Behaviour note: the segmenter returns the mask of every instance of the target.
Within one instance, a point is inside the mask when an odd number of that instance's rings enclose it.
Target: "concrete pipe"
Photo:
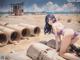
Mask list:
[[[0,31],[0,47],[7,45],[8,42],[6,34],[4,32]]]
[[[24,26],[30,30],[30,33],[31,35],[40,34],[41,30],[40,31],[40,27],[31,25],[29,24],[24,24],[22,23],[18,25],[23,26]]]
[[[28,48],[27,52],[27,56],[28,56],[34,60],[66,60],[64,59],[58,55],[56,51],[53,49],[43,44],[39,43],[35,43],[33,44]]]
[[[56,40],[52,39],[50,40],[45,44],[48,46],[55,49],[56,47]],[[58,45],[58,50],[60,47],[60,41],[58,41],[59,47]]]
[[[19,32],[17,33],[19,33],[21,38],[26,37],[30,35],[30,33],[29,29],[28,29],[25,27],[17,25],[11,25],[10,24],[6,25],[6,26],[12,29],[16,29],[15,30]]]
[[[7,36],[8,41],[11,43],[13,43],[13,41],[18,41],[20,38],[20,36],[17,31],[14,30],[3,26],[0,26],[0,30],[4,32]]]
[[[0,25],[4,26],[8,24],[7,22],[0,21]]]
[[[9,59],[7,60],[33,60],[27,56],[23,54],[17,53],[11,53],[13,54],[8,54],[8,56],[5,56]]]

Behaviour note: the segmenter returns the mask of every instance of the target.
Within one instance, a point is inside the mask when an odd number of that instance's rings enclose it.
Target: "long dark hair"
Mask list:
[[[51,21],[52,19],[53,23],[57,21],[56,20],[55,16],[52,14],[48,14],[45,18],[45,22],[44,31],[45,35],[47,33],[51,34],[49,33],[53,33],[53,30],[52,25],[51,25],[48,23],[49,21],[49,17]],[[53,20],[54,18],[55,20]]]

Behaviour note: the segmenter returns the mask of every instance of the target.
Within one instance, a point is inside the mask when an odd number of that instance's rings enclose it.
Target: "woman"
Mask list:
[[[68,53],[67,50],[68,49],[70,45],[74,44],[79,38],[80,37],[79,34],[78,34],[73,30],[69,28],[64,28],[64,25],[62,24],[57,20],[56,19],[54,15],[52,14],[48,15],[47,15],[45,19],[45,25],[44,30],[45,34],[48,33],[53,33],[55,35],[56,43],[56,48],[58,51],[58,46],[59,46],[58,42],[60,39],[61,44],[60,42],[60,46],[59,55],[67,59],[72,60],[80,60],[80,58],[76,56],[73,54]],[[62,35],[62,39],[61,37]]]

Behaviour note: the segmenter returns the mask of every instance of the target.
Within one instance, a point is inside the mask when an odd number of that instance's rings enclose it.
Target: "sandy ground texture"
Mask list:
[[[33,25],[38,25],[41,29],[42,30],[39,36],[32,37],[28,37],[24,39],[21,39],[19,43],[17,45],[11,44],[9,44],[3,47],[0,47],[0,54],[7,54],[11,53],[20,52],[22,51],[26,53],[26,51],[30,44],[34,42],[38,42],[44,40],[42,41],[46,40],[47,41],[55,37],[51,34],[50,35],[46,34],[48,35],[44,35],[43,29],[44,27],[45,15],[25,15],[23,16],[16,16],[18,17],[14,16],[2,16],[0,17],[0,21],[9,22],[7,23],[13,24],[26,23]],[[57,19],[63,23],[66,27],[68,27],[72,28],[77,31],[80,32],[80,15],[78,14],[72,14],[74,15],[68,14],[55,14],[56,18]],[[79,41],[77,42],[80,46],[80,38]],[[72,22],[67,22],[70,21]]]

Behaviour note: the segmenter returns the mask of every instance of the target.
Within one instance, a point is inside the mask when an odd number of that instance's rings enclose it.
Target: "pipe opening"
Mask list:
[[[77,22],[80,23],[80,21]]]
[[[40,28],[38,27],[37,26],[34,30],[34,34],[39,34],[40,32]]]
[[[22,32],[22,36],[25,36],[23,37],[28,36],[30,35],[30,30],[28,29],[23,29]]]
[[[0,34],[0,43],[6,43],[7,42],[7,38],[5,34]]]
[[[71,23],[71,19],[68,19],[67,22],[70,23]]]
[[[11,39],[12,41],[20,39],[19,38],[19,34],[17,32],[13,32],[11,35]]]

